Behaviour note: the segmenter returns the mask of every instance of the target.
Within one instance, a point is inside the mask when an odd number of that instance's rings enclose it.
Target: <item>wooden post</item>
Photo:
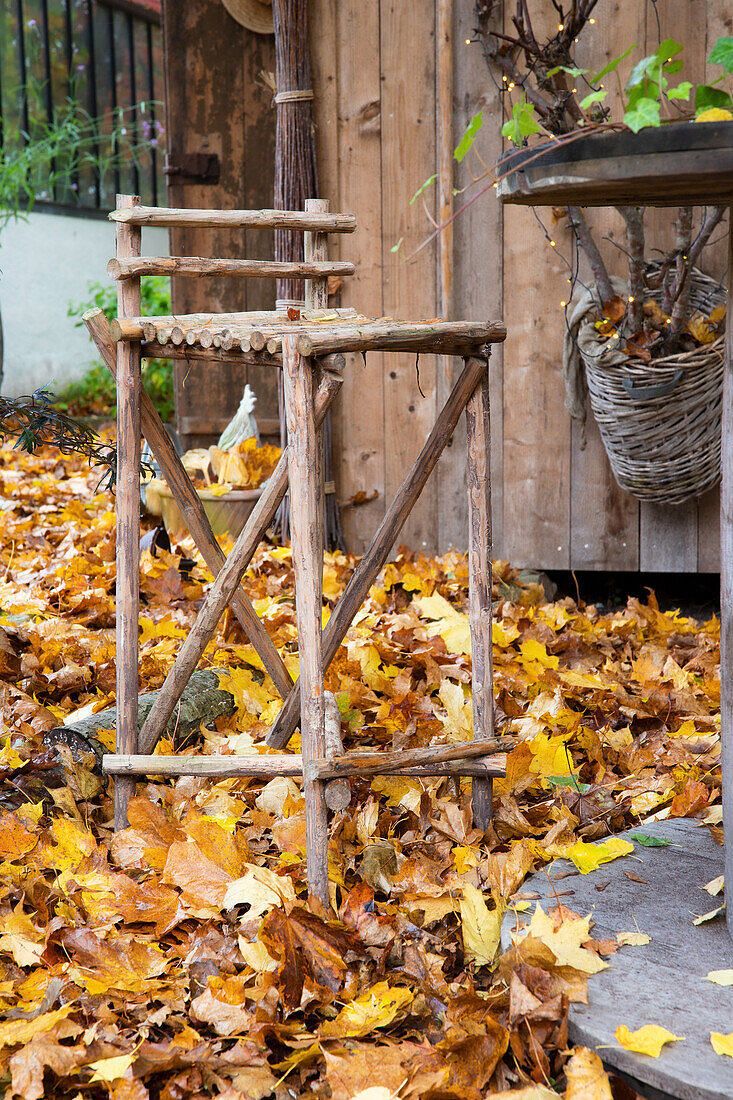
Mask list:
[[[472,679],[473,735],[475,740],[491,740],[494,736],[493,680],[492,671],[492,616],[491,593],[492,589],[489,385],[487,362],[485,371],[466,406],[469,540],[468,556],[469,574],[469,614],[472,649]],[[491,820],[492,808],[492,779],[474,779],[472,783],[473,822],[478,829],[486,830]]]
[[[300,669],[301,728],[306,826],[307,877],[310,891],[325,905],[329,904],[327,846],[328,840],[325,783],[313,774],[312,763],[325,755],[323,663],[321,622],[322,602],[322,543],[319,539],[318,509],[323,490],[318,484],[319,465],[317,454],[318,441],[315,420],[312,363],[298,354],[296,335],[283,337],[283,383],[289,445],[289,473],[292,559],[294,568]]]
[[[721,684],[721,723],[723,830],[725,839],[724,872],[728,901],[726,913],[729,932],[733,938],[733,903],[730,899],[733,889],[733,324],[731,316],[733,305],[733,207],[729,212],[729,254],[728,271],[729,285],[728,316],[726,322],[726,362],[724,380],[722,412],[721,497],[721,538],[720,542],[721,564],[721,646],[720,664]]]
[[[328,238],[326,233],[305,231],[304,236],[304,259],[306,264],[328,261]],[[328,277],[307,280],[305,291],[306,310],[327,309],[328,303]],[[329,202],[325,199],[310,198],[305,200],[305,212],[328,214],[329,210]]]
[[[117,726],[116,743],[118,752],[134,754],[137,750],[139,575],[141,418],[141,356],[139,343],[122,343],[117,344],[117,474],[116,497],[117,522],[116,643]],[[119,317],[139,316],[141,310],[141,290],[139,277],[118,282],[117,293]],[[116,255],[121,259],[139,257],[141,249],[141,228],[118,222],[116,229]],[[115,830],[127,827],[127,806],[136,789],[134,777],[115,780],[114,803]],[[140,204],[139,196],[117,195],[117,209],[131,207]]]

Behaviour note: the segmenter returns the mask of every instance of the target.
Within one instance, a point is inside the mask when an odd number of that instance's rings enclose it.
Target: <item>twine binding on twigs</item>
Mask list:
[[[599,306],[588,296],[588,302],[576,301],[569,314],[569,340],[576,342],[573,351],[582,359],[590,404],[618,485],[638,499],[656,503],[679,504],[711,489],[720,480],[721,456],[721,412],[724,366],[724,336],[690,351],[664,356],[647,363],[626,356],[615,341],[599,342],[593,322]],[[715,280],[696,270],[691,277],[690,312],[710,313],[713,308],[726,303],[726,292]],[[566,403],[575,417],[579,410],[579,377],[566,339],[565,354]],[[652,289],[649,296],[657,300],[660,294]]]
[[[274,97],[274,103],[278,104],[290,102],[309,101],[314,99],[314,93],[312,89],[305,89],[303,90],[291,90],[276,93]]]

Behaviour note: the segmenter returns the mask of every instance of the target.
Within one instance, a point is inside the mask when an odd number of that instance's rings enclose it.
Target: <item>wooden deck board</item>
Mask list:
[[[714,1053],[709,1038],[711,1030],[726,1033],[733,1028],[733,987],[722,987],[705,980],[708,971],[733,968],[733,946],[722,917],[695,927],[693,917],[713,910],[720,901],[701,890],[704,885],[723,871],[723,850],[713,842],[707,829],[688,819],[661,823],[630,830],[671,840],[670,847],[648,848],[636,844],[634,854],[607,864],[594,873],[564,878],[555,884],[559,892],[574,891],[561,902],[580,915],[592,914],[595,922],[592,932],[597,940],[637,930],[647,933],[652,941],[644,947],[625,947],[609,958],[610,968],[588,979],[588,1005],[572,1004],[569,1019],[570,1040],[597,1050],[606,1065],[680,1100],[726,1100],[733,1097],[733,1060]],[[685,1040],[665,1046],[658,1060],[626,1051],[615,1042],[615,1028],[624,1023],[632,1030],[651,1023],[663,1026]],[[522,890],[539,894],[544,909],[556,904],[545,870],[527,879]],[[507,947],[516,918],[512,913],[504,921],[503,942]],[[573,870],[573,864],[561,859],[550,866],[549,873]],[[628,879],[627,870],[646,880],[647,885]],[[608,880],[609,884],[601,893],[595,888]]]

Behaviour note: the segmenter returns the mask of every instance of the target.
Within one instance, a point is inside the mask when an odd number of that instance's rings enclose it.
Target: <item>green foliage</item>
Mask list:
[[[722,65],[725,73],[729,74],[733,72],[733,37],[719,37],[715,43],[708,58],[709,63]]]
[[[694,88],[694,104],[696,116],[713,107],[733,112],[733,99],[728,91],[716,87],[733,69],[733,37],[721,37],[715,42],[708,59],[709,63],[721,65],[725,74],[712,83],[695,85],[689,81],[683,81],[672,87],[669,78],[682,70],[682,60],[678,57],[684,46],[672,38],[664,39],[653,53],[639,60],[633,67],[626,81],[623,121],[634,133],[648,127],[659,127],[662,123],[661,109],[663,101],[689,101]],[[517,145],[524,144],[528,136],[541,130],[533,104],[527,104],[524,92],[512,108],[512,118],[503,124],[502,134]],[[587,80],[592,90],[579,101],[579,108],[584,112],[607,99],[607,89],[592,87],[617,68],[637,47],[633,44]],[[588,71],[574,66],[559,65],[546,71],[548,78],[562,71],[574,79],[585,75]],[[472,131],[473,119],[459,145],[462,160],[471,146],[477,127]]]
[[[483,124],[483,111],[478,111],[472,118],[454,151],[454,159],[461,163],[474,143],[476,136]]]
[[[636,832],[629,835],[629,839],[635,841],[645,847],[665,847],[670,846],[670,841],[664,838]]]
[[[39,194],[53,193],[55,189],[70,191],[79,176],[92,171],[103,185],[113,169],[138,162],[140,153],[149,149],[148,141],[133,143],[131,119],[136,114],[144,115],[149,104],[137,104],[127,109],[116,108],[110,133],[108,118],[106,132],[101,136],[102,120],[93,118],[73,97],[68,97],[57,110],[52,122],[34,116],[31,135],[19,130],[4,133],[0,159],[0,229],[10,220],[24,217],[32,208]]]
[[[535,116],[535,110],[533,105],[527,103],[524,92],[513,106],[511,119],[504,123],[502,127],[502,135],[509,138],[514,144],[521,145],[526,137],[541,130]]]
[[[704,84],[696,86],[695,93],[695,111],[696,115],[710,109],[717,108],[730,111],[733,110],[733,100],[729,94],[723,90],[710,85]]]
[[[57,408],[79,415],[108,415],[112,418],[116,413],[116,396],[115,383],[103,363],[94,362],[80,379],[70,384],[57,396],[55,403]],[[172,365],[170,360],[145,360],[143,367],[143,383],[164,422],[174,418],[174,403]],[[89,299],[85,302],[68,304],[67,316],[77,319],[76,326],[81,327],[83,314],[94,307],[101,309],[110,321],[117,315],[116,287],[95,282],[88,285]],[[142,313],[150,316],[171,314],[170,281],[168,277],[159,276],[141,279]]]

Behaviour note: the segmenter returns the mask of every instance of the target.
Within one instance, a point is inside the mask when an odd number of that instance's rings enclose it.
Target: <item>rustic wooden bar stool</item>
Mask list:
[[[104,756],[104,769],[115,777],[115,827],[124,828],[136,775],[255,776],[302,775],[306,809],[307,873],[310,890],[328,904],[327,803],[342,804],[333,783],[351,775],[471,775],[474,822],[485,830],[491,817],[492,777],[504,775],[504,762],[499,756],[512,742],[494,737],[492,678],[488,359],[490,343],[506,338],[501,322],[407,322],[363,318],[354,311],[327,309],[327,277],[353,275],[353,264],[327,259],[327,233],[352,233],[357,226],[353,215],[329,213],[325,200],[308,200],[305,212],[183,210],[142,207],[136,197],[120,196],[111,218],[117,224],[117,255],[107,270],[118,283],[118,317],[108,328],[102,314],[87,315],[87,326],[118,383],[117,569],[117,754]],[[470,626],[472,640],[474,743],[443,745],[400,752],[342,753],[338,715],[329,713],[322,678],[465,409],[468,435]],[[404,480],[323,631],[321,627],[323,543],[322,526],[324,485],[318,430],[341,382],[346,352],[371,350],[434,353],[462,356],[465,365],[418,458]],[[142,357],[184,358],[193,353],[197,359],[265,362],[282,369],[289,442],[228,559],[223,556],[190,481],[141,382]],[[139,472],[141,434],[145,435],[198,546],[216,578],[138,737]],[[267,745],[282,749],[300,723],[303,754],[226,757],[156,756],[152,753],[223,612],[230,603],[285,703],[267,738]],[[156,275],[305,278],[307,288],[305,308],[296,320],[285,311],[147,318],[140,316],[140,277]],[[300,677],[296,685],[239,583],[288,488],[290,493]],[[182,257],[141,258],[141,230],[144,225],[291,229],[305,232],[304,263]]]

